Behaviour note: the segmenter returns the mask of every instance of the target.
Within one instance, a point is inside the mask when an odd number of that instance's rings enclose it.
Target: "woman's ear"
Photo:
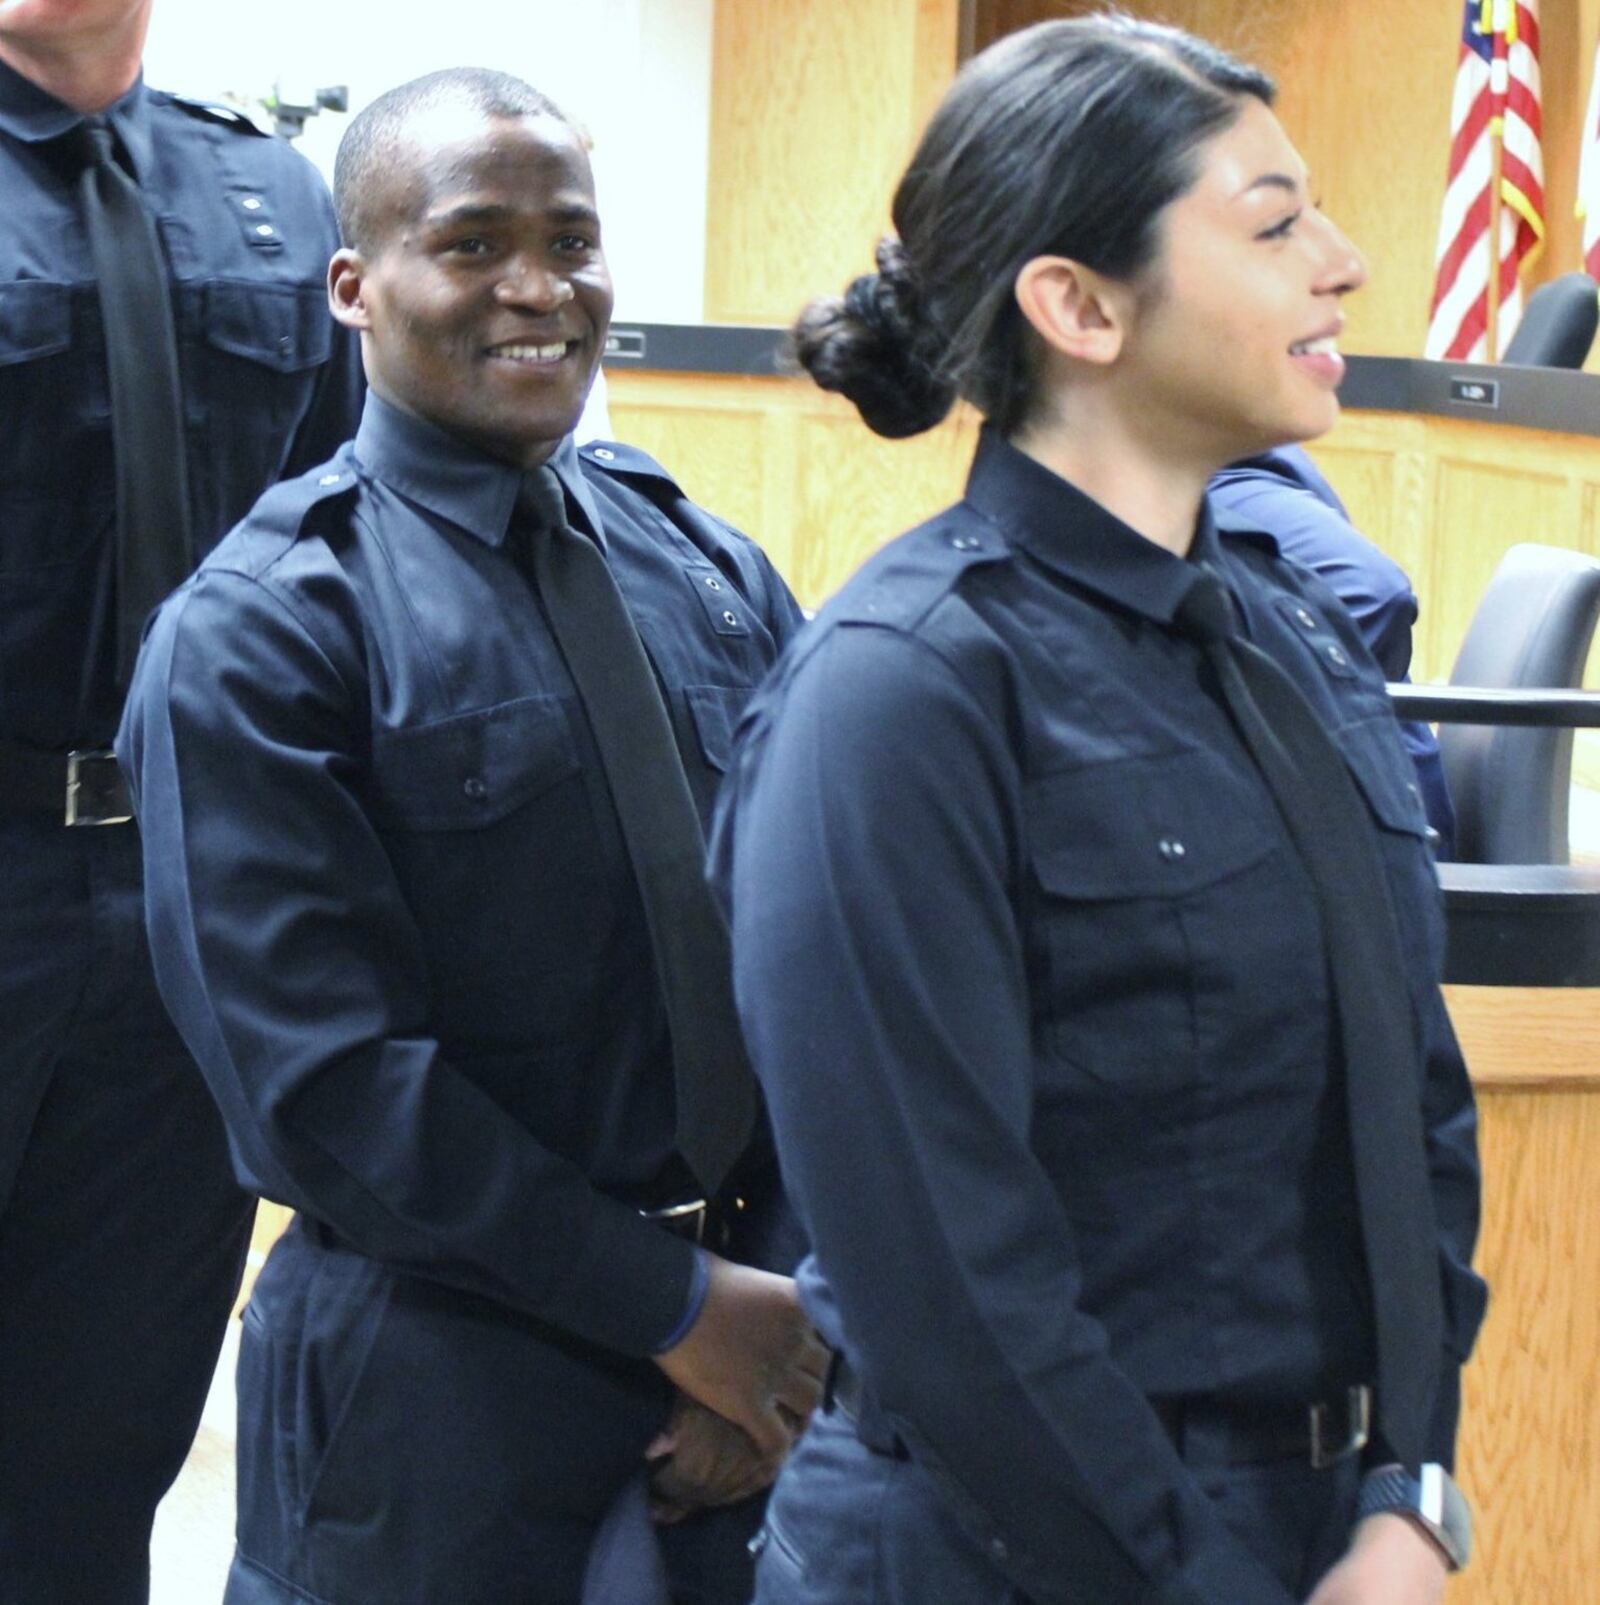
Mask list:
[[[370,320],[364,298],[365,264],[359,252],[344,246],[333,255],[328,268],[327,291],[330,309],[335,320],[347,328],[363,331],[370,327]]]
[[[1047,349],[1070,359],[1108,367],[1121,352],[1134,302],[1127,287],[1072,260],[1054,255],[1031,258],[1019,271],[1014,286],[1015,299],[1025,319]]]

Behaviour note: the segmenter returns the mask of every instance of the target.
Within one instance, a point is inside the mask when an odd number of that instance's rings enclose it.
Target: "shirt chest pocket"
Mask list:
[[[578,773],[579,762],[564,708],[557,696],[531,697],[414,728],[394,730],[376,738],[373,754],[376,814],[386,827],[404,832],[447,833],[483,830]]]
[[[322,286],[219,280],[185,288],[186,316],[198,321],[198,339],[185,342],[190,355],[184,397],[191,426],[213,429],[223,418],[234,419],[241,408],[262,424],[251,434],[274,454],[279,453],[309,406],[319,369],[330,360],[335,332]],[[254,465],[262,482],[275,476],[279,463],[275,459]]]
[[[267,285],[219,281],[207,285],[203,299],[204,336],[207,347],[278,373],[293,373],[316,367],[330,358],[334,329],[321,286]]]
[[[1152,1120],[1182,1118],[1181,1094],[1198,1091],[1202,1054],[1255,1008],[1276,1009],[1294,986],[1315,985],[1319,949],[1314,910],[1284,849],[1281,828],[1260,784],[1212,752],[1194,751],[1108,763],[1043,778],[1030,787],[1027,802],[1035,918],[1030,921],[1039,973],[1037,1027],[1047,1066],[1045,1091],[1073,1103],[1147,1104]]]
[[[498,974],[565,971],[590,958],[613,908],[593,812],[564,702],[558,696],[535,696],[386,735],[376,741],[372,761],[373,813],[436,974],[473,976],[475,992]]]
[[[1403,953],[1424,955],[1426,962],[1413,968],[1414,985],[1431,985],[1442,973],[1445,945],[1445,923],[1424,808],[1412,765],[1401,744],[1393,716],[1388,714],[1350,724],[1337,731],[1336,740],[1375,825],[1376,840],[1390,887]]]
[[[0,417],[5,423],[8,471],[0,485],[0,575],[25,574],[70,563],[109,524],[113,481],[107,385],[98,305],[92,288],[31,279],[0,284]]]

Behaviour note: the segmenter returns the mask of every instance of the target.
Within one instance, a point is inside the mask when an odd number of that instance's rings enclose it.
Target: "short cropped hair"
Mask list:
[[[488,69],[459,67],[435,71],[402,84],[381,94],[355,117],[340,142],[335,163],[333,193],[343,244],[366,253],[381,243],[381,207],[376,203],[383,192],[385,176],[399,156],[409,123],[419,115],[435,107],[454,104],[474,109],[489,117],[549,116],[571,126],[571,121],[551,99],[514,75]]]

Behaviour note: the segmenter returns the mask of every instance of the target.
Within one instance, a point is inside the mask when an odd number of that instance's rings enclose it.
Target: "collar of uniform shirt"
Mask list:
[[[473,447],[427,421],[399,409],[369,390],[354,445],[354,455],[363,468],[411,501],[490,546],[499,547],[505,539],[522,476],[518,469]],[[606,549],[606,541],[597,505],[584,480],[574,439],[569,434],[548,461],[581,515],[573,520]]]
[[[0,61],[0,132],[25,143],[40,144],[60,137],[85,121],[83,114],[60,101]],[[149,108],[142,74],[124,95],[104,112],[129,155],[135,179],[143,182],[150,172],[152,153]]]
[[[1217,530],[1263,539],[1276,551],[1276,542],[1232,518],[1216,519],[1209,503],[1203,501],[1189,557],[1179,557],[1138,533],[1087,495],[985,427],[966,489],[966,500],[1003,531],[1009,543],[1023,549],[1047,568],[1125,609],[1168,625],[1193,583],[1197,563],[1217,565],[1221,550]]]

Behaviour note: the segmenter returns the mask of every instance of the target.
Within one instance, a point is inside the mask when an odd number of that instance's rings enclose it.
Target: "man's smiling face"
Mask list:
[[[575,131],[555,116],[501,117],[446,103],[419,115],[383,181],[380,234],[364,251],[348,252],[343,287],[336,257],[334,279],[335,315],[361,331],[368,380],[384,399],[509,462],[526,468],[545,459],[576,423],[600,359],[613,302],[587,154]]]

